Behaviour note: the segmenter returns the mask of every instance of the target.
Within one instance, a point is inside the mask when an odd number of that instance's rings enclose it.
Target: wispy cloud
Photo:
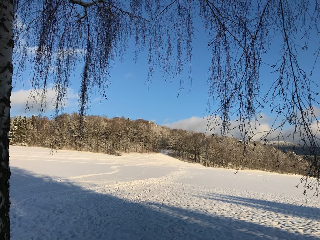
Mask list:
[[[17,14],[15,17],[14,25],[13,25],[16,30],[21,34],[17,36],[16,35],[14,51],[15,55],[19,56],[22,53],[27,53],[29,57],[36,54],[39,47],[35,46],[29,46],[26,41],[22,36],[26,33],[28,32],[28,30],[27,26]],[[73,49],[74,48],[59,49],[55,48],[53,53],[54,55],[53,57],[57,59],[59,58],[62,59],[68,57],[66,56],[80,57],[85,55],[86,54],[86,50],[81,48],[77,48]],[[43,52],[46,52],[44,48]]]
[[[26,53],[29,57],[33,57],[37,54],[38,48],[38,46],[29,46],[25,40],[23,39],[18,39],[15,47],[14,50],[15,55],[19,56],[20,58],[20,55]],[[86,54],[86,50],[85,49],[77,48],[74,49],[70,48],[66,48],[68,49],[56,49],[53,53],[53,59],[67,59],[65,58],[69,56],[76,57],[80,57],[85,55]],[[45,48],[42,52],[38,52],[41,54],[45,54],[47,52]]]
[[[127,73],[123,76],[126,78],[130,78],[133,77],[133,73],[131,72]]]

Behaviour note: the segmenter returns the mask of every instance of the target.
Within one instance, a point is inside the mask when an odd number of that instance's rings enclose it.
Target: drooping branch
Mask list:
[[[170,8],[173,4],[177,2],[177,0],[175,0],[171,2],[166,6],[154,17],[153,18],[152,20],[155,20],[161,15],[169,9],[167,8]]]
[[[86,8],[89,7],[94,6],[92,5],[96,5],[100,3],[104,3],[105,2],[104,0],[100,0],[88,2],[85,2],[81,0],[69,0],[70,2],[70,3],[79,5]]]
[[[131,18],[136,18],[141,19],[145,21],[150,21],[142,16],[136,15],[128,11],[124,10],[121,8],[111,4],[106,4],[105,0],[100,0],[88,2],[85,2],[81,0],[69,0],[70,2],[70,3],[78,5],[83,7],[86,8],[96,5],[101,4],[103,4],[103,7],[106,8],[113,8],[120,12],[121,13],[127,15]]]
[[[222,21],[220,17],[215,13],[215,9],[216,11],[217,9],[213,3],[207,0],[206,1],[207,5],[210,9],[214,17],[224,31],[228,32],[238,44],[243,50],[246,54],[247,51],[245,47],[246,46],[243,46],[239,39],[234,35]],[[220,15],[221,17],[221,14]]]

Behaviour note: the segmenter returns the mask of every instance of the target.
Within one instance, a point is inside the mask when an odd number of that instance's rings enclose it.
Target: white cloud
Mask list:
[[[189,131],[201,132],[205,132],[206,131],[207,123],[207,119],[194,116],[188,119],[184,119],[176,122],[163,124],[166,126],[173,129],[181,129]]]
[[[290,127],[286,128],[281,131],[278,129],[272,129],[271,125],[272,119],[267,116],[263,114],[259,122],[251,121],[250,123],[246,123],[246,128],[248,135],[252,140],[257,141],[262,140],[266,138],[268,141],[272,141],[276,140],[280,136],[280,141],[285,141],[298,143],[300,139],[300,132],[296,133],[294,139],[291,137],[294,131],[294,127]],[[189,131],[200,132],[204,132],[208,134],[221,134],[221,128],[222,120],[219,116],[215,117],[206,116],[202,118],[195,116],[188,119],[181,120],[171,123],[167,123],[163,125],[173,129],[180,129]],[[243,132],[240,131],[239,126],[239,122],[235,120],[230,122],[229,130],[230,130],[227,136],[234,137],[239,139],[243,139]],[[320,121],[318,125],[317,122],[313,122],[310,126],[313,133],[316,137],[320,138]]]
[[[313,106],[313,111],[314,115],[318,118],[320,118],[320,108],[316,106]]]
[[[221,134],[222,119],[218,116],[214,117],[208,116],[202,118],[194,116],[188,119],[180,120],[176,122],[164,124],[164,126],[174,129],[181,129],[189,131],[200,132],[204,132],[208,134]],[[264,115],[263,114],[260,123],[255,123],[254,121],[250,122],[251,128],[247,127],[249,134],[253,140],[258,140],[264,135],[271,130],[270,125],[266,122],[269,118]],[[226,135],[237,138],[243,138],[240,130],[239,129],[239,122],[235,120],[230,122],[229,130],[230,128],[230,132]],[[246,125],[249,126],[249,124]]]
[[[303,145],[304,143],[305,142],[301,141],[301,138],[304,138],[307,144],[309,144],[309,140],[307,136],[306,131],[302,125],[300,128],[296,128],[293,126],[283,130],[283,136],[287,137],[284,139],[287,141],[296,143],[301,144]],[[314,121],[310,126],[309,124],[309,128],[312,133],[316,138],[316,141],[319,146],[320,144],[320,121]]]
[[[35,114],[39,113],[41,106],[41,101],[42,91],[34,91],[33,89],[23,90],[13,91],[11,95],[11,112],[15,115]],[[50,87],[46,92],[45,99],[46,104],[44,109],[46,112],[55,109],[56,91]],[[67,91],[67,100],[63,103],[64,107],[68,107],[73,106],[77,104],[78,95],[70,87]]]

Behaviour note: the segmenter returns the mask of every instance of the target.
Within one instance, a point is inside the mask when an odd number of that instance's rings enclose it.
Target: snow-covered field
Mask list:
[[[303,189],[294,187],[299,183],[300,176],[283,175],[258,171],[239,171],[236,175],[234,170],[207,168],[197,164],[186,163],[162,154],[127,154],[120,157],[94,153],[60,150],[50,155],[50,149],[10,146],[11,168],[12,172],[11,183],[11,222],[12,239],[77,239],[131,239],[279,239],[320,239],[320,198],[310,198],[307,202],[302,193]]]

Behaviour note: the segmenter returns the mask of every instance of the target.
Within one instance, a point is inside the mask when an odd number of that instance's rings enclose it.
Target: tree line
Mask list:
[[[160,152],[165,150],[170,155],[185,161],[199,163],[205,166],[230,168],[237,169],[253,169],[284,173],[289,173],[305,175],[313,175],[310,171],[310,164],[306,157],[296,154],[292,151],[283,152],[275,147],[256,142],[247,142],[245,143],[238,139],[227,137],[223,137],[216,135],[208,135],[198,132],[193,132],[177,129],[171,129],[142,119],[132,120],[128,118],[121,117],[110,118],[102,116],[84,116],[80,126],[80,115],[76,113],[70,114],[62,114],[50,120],[47,116],[32,116],[28,118],[20,116],[11,118],[10,125],[10,144],[15,145],[37,146],[58,149],[65,149],[96,152],[117,155],[124,153],[136,152],[141,153]]]

